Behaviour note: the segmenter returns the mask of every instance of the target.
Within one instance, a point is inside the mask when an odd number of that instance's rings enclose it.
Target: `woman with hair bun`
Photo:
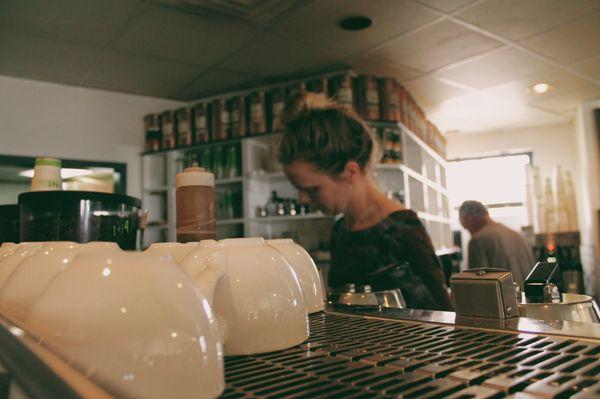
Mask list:
[[[331,267],[328,277],[329,286],[336,287],[351,283],[359,285],[371,285],[373,290],[400,288],[410,309],[451,310],[452,306],[444,281],[443,273],[429,236],[415,212],[392,200],[378,190],[372,176],[372,170],[379,159],[377,141],[367,124],[351,111],[332,103],[323,96],[313,93],[302,93],[286,105],[280,120],[284,129],[284,134],[279,144],[277,155],[287,177],[298,190],[301,203],[312,203],[325,214],[333,215],[342,214],[342,218],[336,221],[333,227],[331,241]]]

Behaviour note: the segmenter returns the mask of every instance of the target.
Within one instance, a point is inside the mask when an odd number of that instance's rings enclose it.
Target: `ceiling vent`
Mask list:
[[[286,15],[301,6],[302,0],[289,1],[271,0],[153,0],[153,2],[186,12],[205,16],[211,14],[219,14],[263,25],[273,23],[278,18]]]

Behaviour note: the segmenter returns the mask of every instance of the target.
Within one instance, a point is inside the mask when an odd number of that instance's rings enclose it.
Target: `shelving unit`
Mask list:
[[[449,216],[449,203],[446,182],[446,161],[401,123],[393,123],[401,131],[401,138],[404,162],[400,164],[380,164],[375,169],[375,176],[383,192],[399,193],[406,207],[415,211],[428,231],[438,255],[446,254],[452,251],[453,244]],[[379,122],[373,122],[374,127],[389,127],[390,124]]]
[[[149,209],[149,225],[145,234],[145,245],[159,241],[176,241],[175,218],[175,175],[182,170],[186,153],[224,145],[241,145],[241,176],[216,180],[215,189],[218,194],[226,190],[242,193],[235,216],[217,221],[217,238],[248,236],[262,236],[268,238],[291,237],[309,250],[318,251],[328,247],[330,230],[335,218],[320,213],[292,216],[279,216],[257,217],[256,208],[264,207],[274,190],[281,198],[297,198],[298,192],[287,180],[274,156],[274,146],[282,133],[275,133],[228,140],[185,148],[142,154],[143,168],[143,206]],[[400,131],[404,162],[400,164],[380,164],[375,169],[375,178],[382,191],[403,201],[407,208],[415,210],[429,233],[437,253],[441,255],[449,253],[452,247],[452,236],[450,227],[448,194],[446,184],[446,161],[402,124],[394,122],[371,122],[373,128],[391,128]]]

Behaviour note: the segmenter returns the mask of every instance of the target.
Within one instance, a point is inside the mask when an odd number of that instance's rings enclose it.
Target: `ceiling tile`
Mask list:
[[[96,49],[76,44],[66,43],[50,40],[43,38],[14,33],[0,28],[0,54],[9,55],[0,57],[0,74],[35,79],[46,80],[59,83],[78,84],[88,70],[94,65],[101,53],[100,49]]]
[[[575,75],[565,70],[554,67],[514,81],[489,88],[486,92],[505,100],[521,104],[569,92],[579,88],[590,86],[590,82]],[[545,94],[535,94],[530,89],[532,85],[541,82],[549,83],[553,86],[553,90]]]
[[[358,57],[349,61],[348,63],[355,72],[359,74],[368,74],[383,77],[392,77],[396,79],[400,82],[404,82],[417,77],[423,73],[383,60],[376,60],[371,57],[366,56],[364,57]]]
[[[277,20],[290,13],[300,5],[305,0],[246,0],[242,1],[236,0],[222,0],[218,1],[210,0],[150,0],[150,1],[168,6],[189,13],[200,15],[225,15],[240,20],[245,20],[255,24],[268,25]]]
[[[233,91],[250,87],[248,86],[259,79],[255,76],[228,71],[213,69],[209,69],[198,78],[186,86],[177,93],[181,97],[191,100],[227,92]]]
[[[444,102],[435,107],[426,108],[425,111],[429,119],[442,130],[446,132],[456,130],[460,132],[480,132],[503,128],[563,123],[569,121],[569,116],[557,115],[524,105],[515,104],[480,93],[472,93],[467,95],[454,98]]]
[[[488,0],[478,3],[459,12],[455,16],[475,25],[513,40],[520,39],[545,31],[560,24],[593,12],[600,10],[600,2],[596,0]]]
[[[556,112],[563,112],[574,111],[581,103],[593,100],[600,99],[600,87],[595,85],[581,88],[571,92],[546,98],[532,102],[533,105]]]
[[[178,61],[204,66],[214,65],[249,41],[259,31],[247,24],[216,16],[204,17],[185,13],[156,5],[147,5],[133,20],[129,26],[115,42],[113,47],[137,53],[163,57]]]
[[[289,17],[280,21],[274,28],[275,33],[289,36],[296,40],[315,44],[321,47],[330,48],[349,54],[354,54],[372,47],[411,29],[432,21],[438,17],[435,13],[416,3],[405,0],[328,0],[311,2],[305,7],[297,11]],[[337,24],[340,19],[349,15],[364,15],[370,17],[374,23],[367,29],[360,31],[344,31]]]
[[[104,88],[118,87],[122,90],[137,93],[157,95],[172,98],[172,93],[176,93],[180,88],[200,74],[203,69],[190,65],[148,57],[128,54],[115,51],[112,51],[104,55],[102,62],[88,74],[84,84]]]
[[[596,55],[600,53],[600,12],[579,19],[570,23],[562,25],[557,28],[522,41],[523,45],[565,64],[570,64]]]
[[[77,43],[87,43],[102,46],[107,45],[134,11],[140,0],[80,0],[76,1],[68,0],[7,0],[0,3],[0,25],[24,32],[29,32],[55,39],[60,39]]]
[[[481,89],[510,81],[551,67],[552,65],[541,58],[511,47],[507,47],[500,50],[489,53],[485,55],[450,68],[436,73],[436,75],[473,87]]]
[[[575,70],[582,73],[587,75],[597,80],[600,80],[600,55],[592,58],[581,62],[571,66]]]
[[[489,51],[502,45],[502,43],[463,27],[449,20],[444,20],[395,40],[371,53],[374,57],[378,57],[419,70],[430,71],[463,59]]]
[[[267,77],[287,76],[297,74],[303,74],[328,68],[336,64],[341,57],[340,53],[296,42],[280,37],[272,33],[263,35],[244,47],[244,49],[225,60],[220,66],[224,69]]]
[[[450,85],[432,77],[426,76],[404,83],[404,85],[409,91],[421,107],[431,107],[449,99],[463,95],[468,94],[466,90]]]
[[[477,0],[417,0],[419,3],[430,6],[443,12],[449,13],[476,1]]]

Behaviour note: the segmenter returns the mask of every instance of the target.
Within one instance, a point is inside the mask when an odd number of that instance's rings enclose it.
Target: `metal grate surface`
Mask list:
[[[600,397],[600,345],[589,342],[528,334],[501,333],[490,331],[395,320],[383,320],[326,313],[321,313],[310,316],[310,337],[305,343],[283,351],[260,355],[229,357],[225,360],[226,388],[222,398],[393,398],[451,398],[455,399],[516,397],[523,398],[596,398]]]

